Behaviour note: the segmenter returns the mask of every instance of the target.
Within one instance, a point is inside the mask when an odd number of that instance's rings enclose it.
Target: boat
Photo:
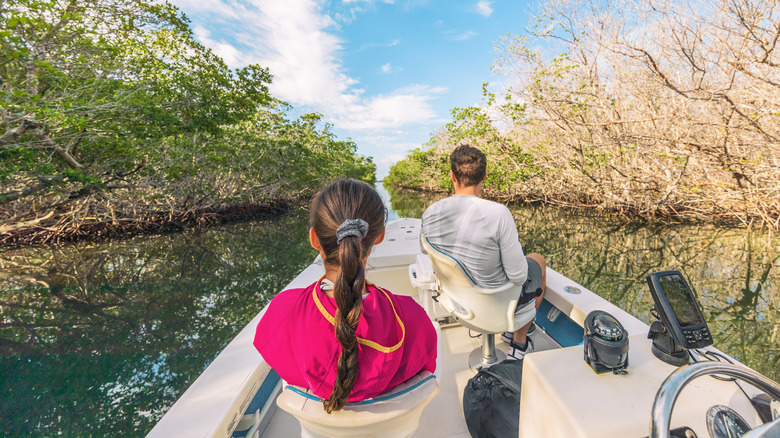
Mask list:
[[[735,413],[751,430],[746,437],[780,437],[780,385],[750,369],[713,346],[702,348],[709,358],[722,359],[679,367],[666,363],[653,354],[648,325],[556,271],[548,267],[545,300],[536,315],[535,351],[524,357],[518,431],[507,431],[507,436],[534,437],[625,437],[668,436],[703,437],[730,436],[728,427],[724,428],[726,435],[718,435],[717,424],[733,423]],[[278,407],[276,401],[284,384],[255,349],[252,342],[257,324],[266,309],[262,309],[238,334],[173,405],[151,431],[147,437],[300,437],[301,427],[296,418]],[[416,297],[438,327],[441,345],[437,371],[440,391],[425,407],[413,437],[470,437],[463,414],[462,397],[467,382],[475,375],[469,364],[470,354],[481,347],[481,338],[455,320],[434,300],[436,285],[433,273],[426,269],[420,247],[420,219],[401,218],[387,224],[385,241],[374,247],[367,263],[367,279],[396,293]],[[596,310],[606,312],[620,322],[629,340],[628,367],[625,373],[597,373],[584,361],[583,344],[584,322],[589,313]],[[305,287],[321,278],[325,270],[320,256],[289,283],[287,288]],[[497,340],[495,347],[506,352],[507,345]],[[738,385],[734,378],[749,382]]]

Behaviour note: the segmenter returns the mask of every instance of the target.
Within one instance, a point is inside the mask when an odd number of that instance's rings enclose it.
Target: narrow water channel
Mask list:
[[[107,243],[0,251],[0,436],[144,436],[174,401],[245,324],[315,256],[307,241],[307,211],[299,210],[279,219],[223,226],[207,230]],[[667,269],[681,270],[700,296],[717,347],[776,380],[780,380],[780,250],[766,232],[724,229],[705,225],[655,225],[628,223],[584,212],[534,206],[512,206],[524,248],[546,255],[551,266],[647,322],[651,304],[644,277],[647,273]],[[418,217],[434,199],[378,187],[387,200],[390,217]]]

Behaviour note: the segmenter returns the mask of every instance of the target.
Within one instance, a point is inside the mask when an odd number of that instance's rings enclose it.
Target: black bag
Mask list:
[[[518,435],[519,421],[519,409],[523,360],[505,360],[488,368],[483,368],[472,378],[468,382],[464,391],[463,400],[464,415],[470,435],[475,438],[501,438]]]

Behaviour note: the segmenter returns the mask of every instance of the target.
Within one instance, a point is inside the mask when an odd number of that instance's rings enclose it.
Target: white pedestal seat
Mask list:
[[[313,395],[310,390],[286,385],[277,400],[278,406],[295,417],[301,423],[301,438],[344,437],[391,438],[411,436],[417,428],[423,409],[439,391],[439,384],[436,377],[428,371],[422,371],[413,377],[389,392],[366,401],[355,403],[348,403],[342,410],[326,413],[321,399]]]
[[[459,261],[435,247],[421,234],[421,243],[431,262],[440,294],[437,298],[438,302],[456,318],[461,325],[483,334],[482,346],[474,350],[470,356],[470,366],[472,370],[499,362],[505,357],[504,352],[496,351],[494,335],[503,332],[514,332],[534,319],[536,312],[533,300],[520,309],[516,309],[517,303],[522,293],[522,286],[510,282],[497,288],[482,288],[476,285]]]

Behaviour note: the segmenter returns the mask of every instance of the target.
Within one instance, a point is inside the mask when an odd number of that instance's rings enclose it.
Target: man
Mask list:
[[[506,206],[480,198],[482,185],[486,177],[486,157],[479,149],[466,145],[460,145],[450,154],[451,176],[454,186],[454,195],[436,202],[425,211],[422,217],[422,231],[433,246],[450,255],[460,262],[480,287],[495,288],[510,282],[522,285],[522,294],[519,299],[518,309],[534,299],[537,310],[541,304],[546,284],[545,272],[546,266],[545,259],[537,253],[525,255],[522,247],[518,240],[518,233],[512,214]],[[514,332],[503,333],[502,339],[509,343],[508,358],[520,359],[533,350],[533,344],[529,335],[535,328],[532,321]]]

